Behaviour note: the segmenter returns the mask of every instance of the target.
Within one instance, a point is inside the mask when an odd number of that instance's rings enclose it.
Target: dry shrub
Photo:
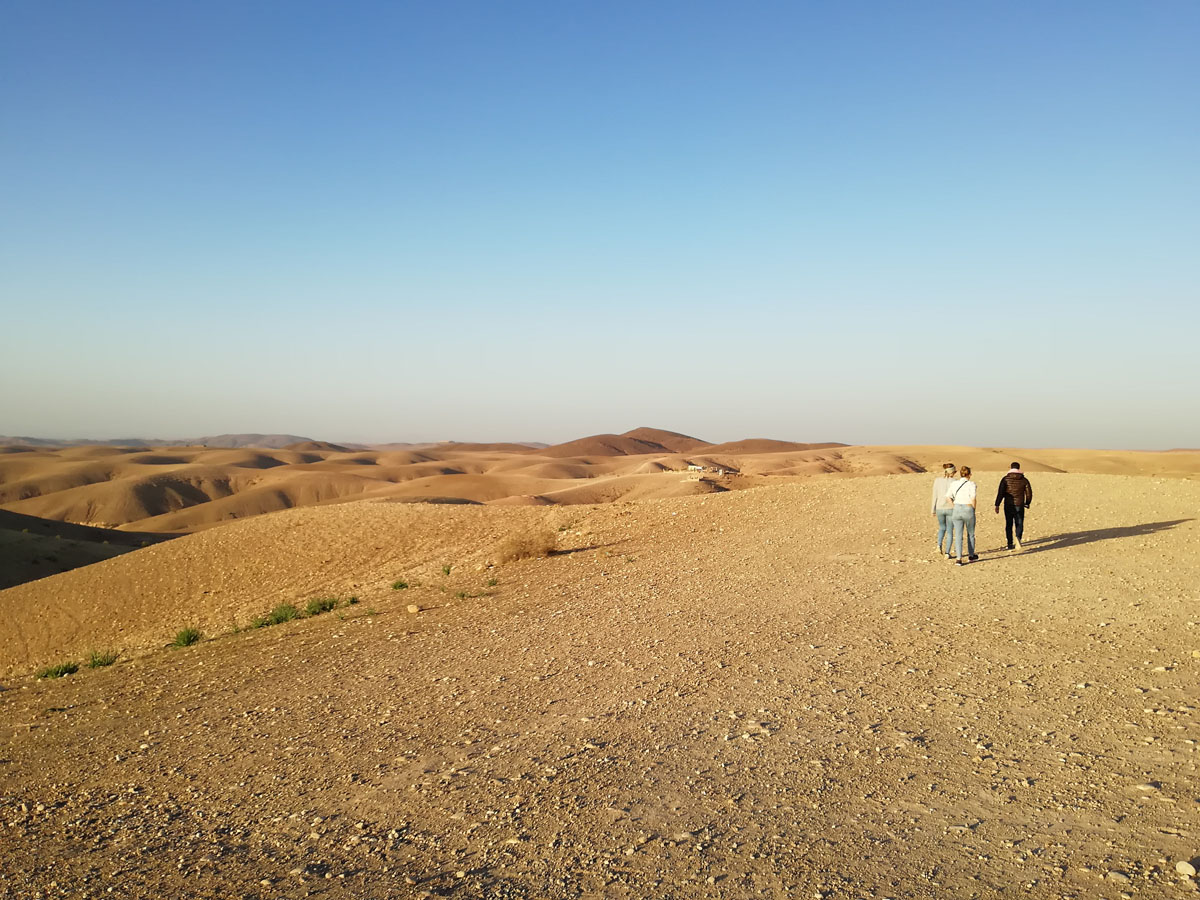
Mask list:
[[[496,554],[499,562],[503,563],[521,559],[542,557],[551,555],[556,548],[557,538],[555,533],[547,527],[531,527],[524,530],[512,533],[497,547]]]

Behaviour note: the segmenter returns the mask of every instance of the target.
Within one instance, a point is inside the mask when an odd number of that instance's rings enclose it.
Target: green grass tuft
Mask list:
[[[486,584],[489,587],[496,587],[499,583],[497,578],[493,577],[494,578],[489,578]]]
[[[274,625],[280,624],[298,618],[300,614],[298,609],[293,604],[280,604],[269,613],[266,618],[267,624]]]
[[[71,661],[67,661],[41,668],[36,674],[37,679],[46,679],[59,678],[76,673],[79,667],[77,662]]]
[[[451,573],[452,567],[451,565],[442,565],[442,571],[443,575],[447,576]]]
[[[308,616],[315,616],[332,610],[336,608],[339,602],[337,598],[330,597],[328,598],[315,598],[308,601],[305,611]]]
[[[359,599],[355,596],[353,596],[348,599],[348,605],[356,605],[359,603]]]
[[[183,647],[192,645],[200,641],[204,635],[198,628],[190,627],[179,630],[171,644],[176,647]]]
[[[391,586],[393,590],[400,590],[409,588],[409,582],[402,580],[398,580],[393,582]]]
[[[106,667],[115,663],[119,657],[119,652],[114,650],[97,651],[93,650],[89,655],[87,661],[87,667],[92,668]]]

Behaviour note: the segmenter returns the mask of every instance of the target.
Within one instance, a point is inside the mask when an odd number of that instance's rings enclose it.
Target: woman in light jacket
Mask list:
[[[957,469],[953,463],[944,463],[942,475],[935,479],[933,485],[931,513],[936,517],[938,527],[936,539],[937,552],[950,560],[953,534],[951,515],[953,511],[953,503],[947,498],[947,494],[956,479]]]
[[[946,498],[954,505],[951,517],[953,528],[953,545],[956,549],[957,557],[957,565],[961,566],[965,564],[963,560],[963,532],[967,537],[968,561],[974,561],[978,559],[975,546],[975,522],[977,487],[970,479],[971,469],[964,465],[960,470],[960,478],[951,485],[946,494]]]

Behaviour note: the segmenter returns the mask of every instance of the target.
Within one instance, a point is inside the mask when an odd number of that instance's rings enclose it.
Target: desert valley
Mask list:
[[[1200,833],[1196,716],[1200,701],[1200,453],[786,443],[764,439],[718,444],[656,428],[550,445],[450,443],[366,448],[303,440],[281,447],[0,446],[0,897],[847,897],[1170,897],[1195,892]],[[979,561],[960,569],[935,552],[929,483],[945,459],[972,466],[980,486]],[[1023,552],[1008,554],[991,498],[1010,461],[1019,460],[1035,489]]]

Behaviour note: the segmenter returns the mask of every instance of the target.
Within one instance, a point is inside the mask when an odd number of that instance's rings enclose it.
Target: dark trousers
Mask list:
[[[1021,541],[1023,537],[1023,531],[1025,512],[1025,508],[1011,503],[1004,503],[1005,531],[1008,549],[1012,549],[1014,545],[1014,527],[1016,540]]]

